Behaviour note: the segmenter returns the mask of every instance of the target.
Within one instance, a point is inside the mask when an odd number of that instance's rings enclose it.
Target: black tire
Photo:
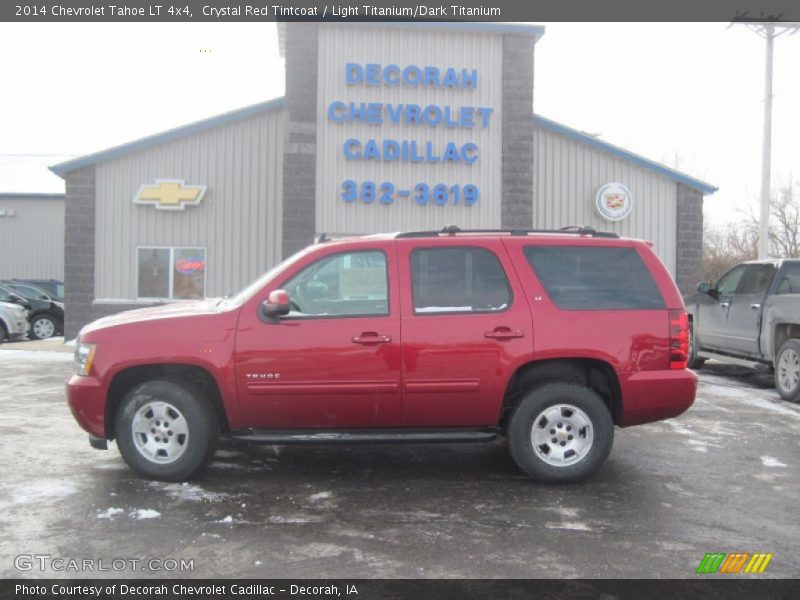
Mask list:
[[[614,425],[610,412],[601,398],[591,389],[576,384],[556,382],[543,385],[527,393],[513,411],[508,428],[509,445],[512,457],[522,471],[535,480],[551,483],[568,483],[580,481],[595,473],[603,465],[609,454],[613,443]],[[557,444],[566,448],[565,455],[572,451],[573,455],[567,459],[563,465],[554,465],[547,461],[544,448],[550,444],[544,444],[534,448],[532,433],[537,420],[540,434],[555,431],[557,436],[568,436],[565,423],[577,423],[579,415],[588,425],[581,430],[585,448],[579,452],[570,448],[577,448],[581,441],[577,436],[562,440]],[[559,412],[563,422],[559,419],[542,421],[542,415],[549,407],[554,409],[559,405],[576,408],[584,414],[580,415],[565,407]],[[587,438],[590,432],[592,437],[590,442]],[[572,436],[578,432],[572,429]]]
[[[0,344],[2,344],[6,339],[8,335],[8,333],[6,329],[4,324],[0,321]]]
[[[791,402],[797,402],[800,398],[800,341],[793,339],[789,339],[781,346],[776,357],[775,363],[774,376],[775,386],[778,392],[783,399]]]
[[[119,450],[126,463],[139,474],[147,478],[165,481],[184,481],[189,479],[204,467],[212,458],[219,440],[220,428],[216,412],[201,387],[181,379],[157,379],[139,384],[126,395],[119,406],[115,420],[115,433]],[[141,410],[160,402],[170,404],[173,410],[167,418],[173,418],[177,423],[182,415],[186,432],[175,437],[171,431],[157,429],[152,437],[150,433],[136,437],[132,429],[134,419]],[[169,442],[164,441],[164,456],[147,457],[146,450],[140,450],[137,444],[152,447],[165,433],[169,433]],[[166,448],[173,448],[174,443],[176,457],[172,462],[156,462],[160,460],[169,460]],[[185,435],[183,444],[178,443],[181,435]],[[161,420],[152,422],[157,424],[162,425]],[[144,419],[146,412],[139,417]],[[158,417],[154,413],[153,420]],[[165,420],[164,425],[170,426]]]
[[[56,319],[48,314],[38,314],[31,319],[30,327],[30,331],[29,331],[31,339],[43,340],[54,336],[58,333],[59,325]],[[42,332],[49,332],[52,331],[49,335]]]
[[[697,355],[697,351],[696,338],[694,332],[693,323],[691,320],[689,323],[688,335],[689,341],[688,343],[689,347],[687,367],[691,369],[696,370],[701,369],[706,361],[705,357],[700,359]]]

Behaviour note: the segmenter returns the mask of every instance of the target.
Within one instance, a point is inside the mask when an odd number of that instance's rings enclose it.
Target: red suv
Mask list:
[[[66,384],[70,407],[94,447],[105,448],[107,439],[115,439],[125,461],[142,476],[173,481],[188,479],[212,458],[220,435],[269,444],[308,442],[487,442],[506,435],[513,459],[526,474],[544,482],[580,481],[600,468],[610,453],[615,425],[623,427],[678,416],[694,402],[697,379],[687,368],[687,320],[681,296],[669,274],[647,243],[583,228],[555,231],[463,231],[451,226],[435,232],[414,232],[319,242],[284,261],[234,297],[137,310],[97,320],[80,331],[75,354],[75,373]]]

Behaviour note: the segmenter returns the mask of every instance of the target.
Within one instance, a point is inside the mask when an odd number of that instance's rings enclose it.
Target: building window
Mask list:
[[[201,299],[205,297],[206,252],[205,248],[184,248],[140,247],[138,251],[138,299]]]

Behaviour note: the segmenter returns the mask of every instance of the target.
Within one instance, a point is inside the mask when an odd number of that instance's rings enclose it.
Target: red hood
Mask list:
[[[127,325],[165,319],[175,319],[221,313],[218,299],[213,300],[205,300],[178,302],[161,306],[138,309],[127,311],[101,318],[86,325],[81,331],[81,335],[122,325]]]

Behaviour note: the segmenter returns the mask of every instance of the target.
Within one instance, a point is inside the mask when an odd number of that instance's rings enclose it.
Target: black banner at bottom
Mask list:
[[[447,600],[553,599],[594,600],[670,598],[707,600],[726,599],[800,599],[800,580],[750,579],[714,579],[683,580],[386,580],[347,579],[271,580],[128,580],[100,579],[66,580],[0,579],[0,598],[22,600],[94,599],[101,600],[217,600],[233,598],[289,600],[378,600],[415,600],[431,598]]]

